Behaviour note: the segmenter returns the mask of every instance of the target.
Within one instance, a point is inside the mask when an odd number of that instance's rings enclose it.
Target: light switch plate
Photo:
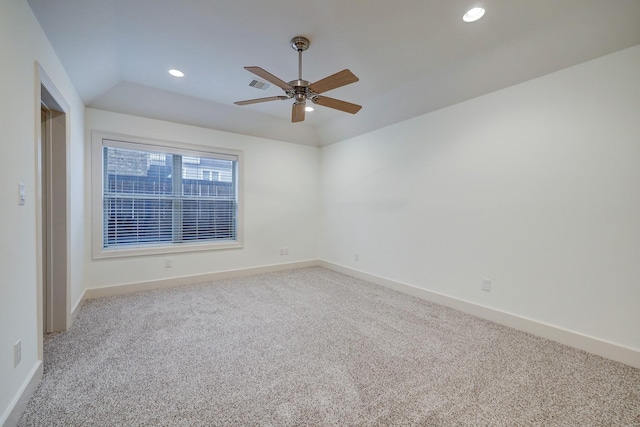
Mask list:
[[[14,367],[17,367],[21,360],[21,339],[19,339],[14,345]]]
[[[19,205],[21,206],[25,205],[26,197],[25,184],[23,183],[19,183]]]

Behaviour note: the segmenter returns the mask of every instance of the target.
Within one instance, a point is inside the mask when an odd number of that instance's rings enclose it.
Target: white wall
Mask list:
[[[321,149],[322,214],[320,236],[320,258],[329,262],[521,316],[638,350],[640,349],[640,46],[635,47]],[[494,280],[491,293],[480,291],[482,277]]]
[[[38,366],[38,344],[41,339],[38,333],[37,302],[36,243],[36,124],[39,119],[39,84],[36,80],[35,65],[38,61],[71,108],[68,126],[70,138],[66,143],[71,162],[68,179],[70,183],[70,246],[75,249],[84,242],[82,217],[83,211],[83,164],[77,160],[83,159],[83,105],[26,1],[22,0],[1,0],[0,5],[0,59],[3,65],[0,74],[0,91],[2,98],[0,105],[0,156],[2,163],[0,170],[0,236],[0,270],[2,277],[0,292],[0,425],[7,418],[20,391]],[[73,255],[69,272],[72,300],[79,298],[83,290],[81,256]],[[13,367],[13,345],[18,339],[22,339],[22,361],[17,367]],[[27,204],[18,207],[18,182],[25,183]]]
[[[640,350],[640,261],[640,199],[637,186],[640,181],[640,50],[639,46],[319,150],[314,148],[89,109],[85,109],[25,0],[0,0],[0,92],[4,96],[0,108],[0,156],[4,161],[0,173],[0,272],[0,425],[38,364],[36,217],[36,159],[37,87],[34,62],[39,62],[71,108],[69,127],[69,168],[70,282],[72,303],[79,302],[83,289],[309,260],[318,258],[557,326]],[[90,133],[92,129],[244,150],[245,156],[245,249],[173,255],[173,269],[163,269],[164,257],[91,260],[90,232]],[[22,363],[13,368],[13,343],[22,339]],[[26,184],[27,205],[18,207],[17,183]],[[482,277],[494,280],[491,294],[479,290]],[[279,256],[280,247],[289,247],[289,257]]]
[[[89,166],[90,134],[92,130],[115,132],[135,136],[240,150],[244,151],[244,248],[237,249],[127,258],[92,260],[91,255],[91,235],[87,233],[85,247],[86,287],[90,288],[153,281],[171,278],[311,260],[317,259],[317,228],[319,207],[319,148],[304,146],[196,127],[91,109],[86,109],[86,140],[87,146],[86,161]],[[90,196],[87,192],[85,211],[87,228],[91,225]],[[164,268],[164,260],[167,256],[172,259],[173,268]],[[279,248],[289,248],[289,256],[281,256]],[[86,167],[86,181],[90,182],[90,168]]]

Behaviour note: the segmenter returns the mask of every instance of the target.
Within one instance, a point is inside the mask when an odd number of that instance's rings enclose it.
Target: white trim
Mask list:
[[[53,82],[50,78],[46,73],[41,65],[36,61],[37,79],[37,84],[44,86],[54,100],[65,114],[69,114],[70,110],[70,106],[62,95],[58,90]],[[41,96],[38,92],[38,96],[37,103],[39,108],[41,100]]]
[[[319,264],[317,260],[308,260],[283,264],[279,264],[240,269],[223,271],[198,275],[184,276],[171,278],[117,285],[95,288],[90,288],[85,291],[84,299],[91,299],[150,290],[202,283],[218,280],[241,277],[271,272],[283,271],[318,266]]]
[[[79,299],[73,307],[71,313],[71,321],[70,325],[72,325],[75,321],[87,298],[86,296],[87,292],[86,288]]]
[[[621,345],[513,314],[407,284],[323,260],[309,260],[298,262],[264,266],[188,276],[87,289],[74,310],[75,315],[85,300],[90,299],[149,290],[200,283],[272,272],[319,266],[442,305],[525,332],[598,355],[640,369],[640,351]]]
[[[36,285],[37,314],[38,330],[38,359],[42,360],[43,354],[43,291],[43,249],[42,242],[43,236],[42,223],[43,219],[42,215],[43,203],[42,174],[41,116],[40,111],[44,104],[48,109],[64,114],[64,142],[65,158],[64,163],[65,181],[64,185],[65,199],[65,234],[64,239],[65,253],[64,302],[63,313],[57,313],[54,329],[58,331],[68,329],[71,324],[71,313],[69,309],[71,305],[71,248],[70,244],[71,238],[70,214],[71,208],[70,188],[71,184],[69,168],[71,156],[70,151],[70,137],[71,109],[69,105],[39,62],[35,61],[34,66],[35,70],[34,113],[35,121],[34,126],[35,132],[35,191],[36,199],[35,203],[36,231],[36,270],[37,274]],[[61,289],[57,287],[53,292],[60,293]]]
[[[27,404],[33,395],[42,379],[43,371],[43,366],[41,361],[37,361],[33,368],[7,408],[0,418],[0,424],[4,427],[12,427],[16,425],[24,413]]]
[[[488,320],[569,346],[638,368],[640,368],[640,350],[631,348],[552,325],[460,299],[424,289],[417,286],[399,282],[327,261],[321,260],[317,264],[322,267],[389,288]]]
[[[193,243],[184,243],[172,245],[160,245],[136,246],[129,248],[106,249],[94,248],[98,253],[94,252],[93,259],[105,259],[155,255],[166,254],[174,254],[200,251],[223,250],[228,250],[243,249],[243,244],[236,241],[229,242],[201,243],[197,242]]]

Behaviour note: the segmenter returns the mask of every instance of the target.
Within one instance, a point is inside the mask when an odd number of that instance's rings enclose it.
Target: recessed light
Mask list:
[[[476,7],[469,10],[464,14],[463,19],[466,22],[473,22],[479,20],[485,13],[485,9],[484,9],[480,7]]]
[[[314,111],[314,108],[310,106],[306,106],[305,109],[305,111],[309,112]]]
[[[179,70],[175,69],[171,69],[167,72],[173,76],[178,77],[183,77],[184,75],[184,73]]]

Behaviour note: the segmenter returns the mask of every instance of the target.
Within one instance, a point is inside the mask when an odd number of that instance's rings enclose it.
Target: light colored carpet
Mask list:
[[[293,425],[558,426],[640,426],[640,370],[321,268],[309,268],[88,301],[70,331],[45,338],[44,377],[19,424],[23,426],[281,426]]]

